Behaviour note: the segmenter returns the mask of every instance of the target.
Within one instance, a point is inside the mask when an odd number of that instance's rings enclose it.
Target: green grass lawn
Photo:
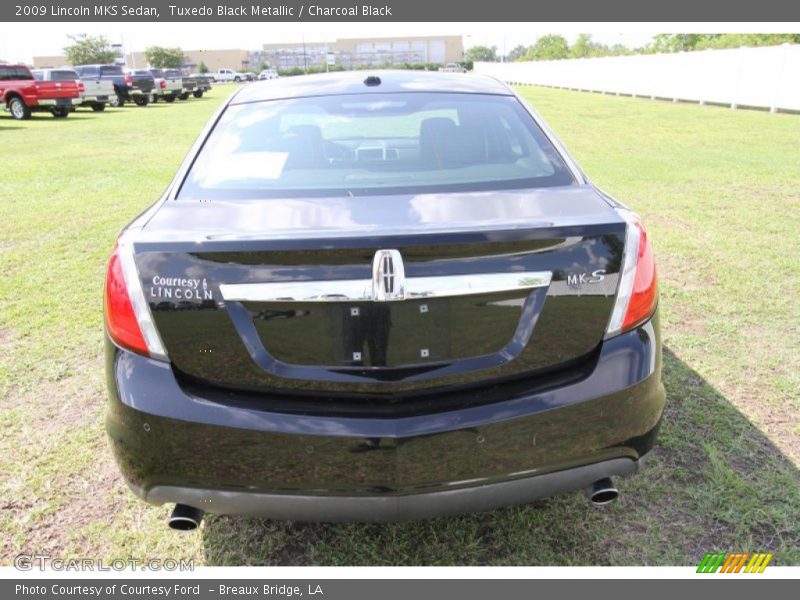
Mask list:
[[[0,222],[0,526],[3,565],[20,552],[50,551],[57,556],[194,558],[197,564],[697,564],[707,550],[776,552],[773,564],[800,564],[800,331],[800,117],[534,88],[523,89],[593,180],[641,213],[654,241],[660,274],[668,406],[657,453],[649,472],[619,482],[621,501],[602,509],[592,508],[579,493],[489,513],[417,523],[382,525],[320,525],[210,516],[202,530],[183,535],[165,528],[169,507],[152,507],[137,500],[122,483],[111,457],[103,429],[102,286],[105,262],[119,229],[160,195],[202,125],[230,88],[220,87],[201,100],[73,114],[65,122],[42,114],[22,123],[0,114],[2,218]]]

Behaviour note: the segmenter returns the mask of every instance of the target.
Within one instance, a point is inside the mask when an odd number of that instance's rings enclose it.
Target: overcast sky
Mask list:
[[[571,40],[580,32],[591,32],[598,41],[611,44],[620,42],[630,46],[639,46],[648,42],[654,33],[661,31],[658,27],[634,29],[631,24],[618,24],[614,27],[603,24],[537,24],[503,23],[482,24],[470,23],[232,23],[21,23],[17,24],[1,23],[0,28],[0,60],[30,62],[34,55],[61,55],[69,34],[86,33],[105,36],[113,42],[123,42],[127,50],[142,50],[150,45],[179,46],[187,50],[238,48],[250,50],[260,49],[262,44],[269,42],[299,42],[332,41],[337,38],[356,37],[378,37],[424,35],[464,35],[465,48],[476,45],[496,45],[501,52],[504,42],[508,52],[517,44],[529,45],[544,33],[561,33]]]
[[[123,42],[127,51],[143,50],[151,45],[178,46],[186,50],[231,48],[253,50],[260,49],[264,42],[320,42],[349,37],[379,37],[425,35],[463,35],[465,47],[477,45],[494,45],[509,52],[517,44],[530,45],[542,34],[559,33],[573,41],[579,33],[591,33],[596,40],[608,44],[622,43],[630,47],[641,46],[649,42],[654,34],[665,32],[739,32],[744,31],[777,33],[797,30],[799,23],[490,23],[13,23],[0,23],[0,58],[9,61],[31,62],[33,55],[60,55],[67,44],[69,34],[86,33],[106,36],[114,43]]]

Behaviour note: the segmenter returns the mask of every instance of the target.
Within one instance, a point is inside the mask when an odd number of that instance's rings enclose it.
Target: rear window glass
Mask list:
[[[24,67],[6,66],[0,66],[0,80],[33,80],[34,78],[28,69]]]
[[[100,68],[103,75],[123,75],[122,67],[117,66],[104,66]]]
[[[342,195],[431,192],[436,191],[471,191],[568,185],[575,181],[557,152],[516,98],[510,96],[438,93],[399,93],[327,96],[260,102],[228,107],[213,130],[187,175],[180,193],[180,198],[247,198],[314,195]]]
[[[159,69],[151,69],[150,72],[153,76],[158,78],[162,78],[164,77],[163,72]]]
[[[78,67],[77,70],[82,77],[86,77],[97,76],[99,73],[99,69],[96,67]]]
[[[78,74],[72,70],[52,70],[50,73],[50,80],[55,81],[66,81],[71,80],[73,81],[79,78]]]
[[[169,69],[165,71],[165,76],[169,78],[180,78],[181,74],[180,70],[174,69]]]

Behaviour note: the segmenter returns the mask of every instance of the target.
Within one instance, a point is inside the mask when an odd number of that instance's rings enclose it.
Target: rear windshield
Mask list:
[[[71,80],[73,81],[79,78],[78,74],[73,70],[63,70],[52,70],[50,73],[50,81],[66,81]]]
[[[27,68],[23,67],[7,66],[0,66],[0,81],[5,80],[33,80],[34,78]]]
[[[102,66],[101,71],[102,75],[123,75],[123,71],[121,67],[117,66]]]
[[[83,77],[87,77],[96,76],[99,74],[99,69],[96,67],[77,67],[76,69],[79,74]]]
[[[180,70],[174,69],[167,69],[165,72],[165,76],[169,78],[177,78],[181,77],[181,73]]]
[[[412,193],[440,191],[470,191],[570,185],[574,180],[561,158],[518,100],[510,96],[446,93],[401,93],[327,96],[260,102],[229,107],[216,125],[191,168],[180,192],[180,198],[250,198],[283,196]]]
[[[158,78],[162,78],[164,77],[163,72],[159,69],[151,69],[150,72],[153,76]]]

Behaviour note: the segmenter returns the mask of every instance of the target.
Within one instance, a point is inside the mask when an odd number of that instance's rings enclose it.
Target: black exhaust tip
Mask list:
[[[204,511],[190,506],[180,504],[176,504],[168,520],[169,527],[174,530],[185,531],[191,531],[198,528],[203,519]]]
[[[599,506],[605,505],[615,501],[619,497],[619,492],[610,478],[603,478],[593,483],[583,490],[585,494],[592,504]]]

